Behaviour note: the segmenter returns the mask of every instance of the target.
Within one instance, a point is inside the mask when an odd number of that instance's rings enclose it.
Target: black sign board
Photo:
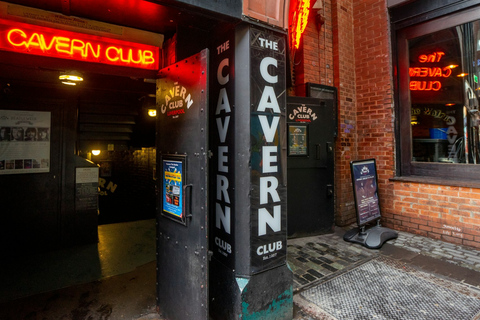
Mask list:
[[[235,114],[234,110],[235,96],[234,60],[235,54],[235,39],[233,30],[215,42],[215,50],[212,50],[211,61],[210,95],[210,132],[209,139],[212,150],[210,161],[210,171],[212,179],[210,179],[210,200],[212,204],[210,213],[209,244],[214,258],[232,270],[235,270],[235,223],[236,219],[235,182]]]
[[[251,267],[253,274],[285,264],[287,247],[286,238],[286,203],[281,201],[286,197],[286,190],[282,166],[286,165],[286,155],[281,146],[280,127],[281,112],[285,112],[286,106],[285,80],[286,76],[286,61],[285,56],[287,45],[285,36],[271,31],[250,28],[250,68],[251,79],[250,83],[251,101],[250,129],[251,145],[251,254]]]
[[[363,226],[381,217],[380,209],[379,205],[378,188],[376,168],[376,164],[375,159],[367,159],[369,160],[354,161],[350,162],[352,180],[357,216],[357,223],[359,227]]]

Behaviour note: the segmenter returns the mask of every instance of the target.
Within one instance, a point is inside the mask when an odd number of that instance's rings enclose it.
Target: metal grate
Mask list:
[[[351,320],[355,319],[414,319],[418,320],[427,319],[472,319],[480,314],[480,291],[472,287],[444,279],[418,271],[393,260],[381,257],[368,262],[352,270],[301,293],[303,297],[316,305],[335,318],[340,320],[347,319]]]

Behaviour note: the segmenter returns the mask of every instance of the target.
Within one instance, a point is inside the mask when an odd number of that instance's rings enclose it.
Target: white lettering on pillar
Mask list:
[[[225,213],[222,209],[221,205],[218,203],[216,203],[216,228],[221,229],[222,225],[224,227],[223,228],[227,234],[230,234],[230,229],[231,221],[230,217],[231,217],[230,211],[230,207],[226,206],[225,207]]]
[[[217,150],[217,169],[219,173],[228,173],[230,164],[229,161],[229,147],[226,143],[229,130],[231,109],[229,100],[226,88],[222,87],[219,91],[215,113],[219,142]],[[216,189],[215,220],[215,227],[230,235],[231,232],[231,214],[229,190],[230,185],[227,175],[217,174]],[[228,71],[229,63],[229,59],[225,58],[219,63],[216,74],[217,81],[220,86],[225,86],[230,80]],[[216,244],[222,243],[222,249],[228,248],[227,252],[231,254],[231,245],[217,237]],[[217,47],[217,53],[219,54],[229,49],[229,41],[226,42]]]
[[[269,213],[267,209],[261,207],[258,211],[258,220],[259,218],[258,226],[259,224],[258,231],[258,236],[267,235],[267,230],[266,226],[268,225],[275,233],[281,231],[281,205],[277,205],[273,207],[274,211],[273,216]]]
[[[276,177],[270,176],[260,177],[260,204],[264,204],[268,203],[268,197],[269,193],[271,197],[273,201],[274,202],[280,202],[280,198],[278,192],[277,193],[278,184],[278,180]]]
[[[266,175],[260,177],[259,185],[260,207],[257,212],[258,216],[258,236],[263,236],[267,234],[267,226],[274,232],[281,232],[281,205],[272,205],[281,201],[278,191],[279,183],[275,174],[278,173],[278,161],[277,157],[278,149],[278,145],[264,145],[261,152],[262,158],[262,174],[274,174],[266,176]],[[274,87],[269,85],[265,85],[256,110],[258,112],[268,112],[273,113],[273,117],[270,115],[258,115],[258,119],[260,123],[266,143],[271,144],[275,142],[281,113]],[[266,57],[262,59],[259,67],[262,78],[268,84],[274,84],[278,82],[278,76],[272,73],[277,69],[277,60],[272,57]],[[276,49],[276,43],[264,39],[260,39],[261,45],[272,49]],[[263,254],[270,251],[263,246],[257,249],[257,254]],[[275,248],[282,248],[282,243]],[[273,215],[268,211],[273,209]],[[271,118],[271,123],[268,122]]]

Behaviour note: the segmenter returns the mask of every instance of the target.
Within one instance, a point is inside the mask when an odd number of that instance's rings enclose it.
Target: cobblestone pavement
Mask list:
[[[377,261],[386,261],[399,266],[399,270],[410,270],[415,274],[426,274],[432,283],[442,283],[443,279],[450,283],[457,284],[462,288],[468,296],[480,296],[480,251],[470,248],[403,232],[398,232],[398,238],[387,242],[379,249],[369,249],[359,244],[344,241],[343,236],[348,229],[337,227],[334,233],[304,238],[288,240],[288,263],[293,272],[295,304],[295,320],[333,320],[337,319],[324,310],[322,304],[304,298],[327,283],[335,282],[341,278]],[[480,315],[476,316],[468,319],[480,319]],[[344,305],[352,301],[339,302]],[[479,307],[475,305],[473,309],[473,313]],[[443,288],[437,287],[440,293]],[[347,286],[352,289],[351,285]]]
[[[360,245],[344,241],[342,236],[347,230],[337,227],[334,233],[304,238],[288,240],[288,263],[294,274],[294,291],[296,292],[322,279],[326,279],[341,271],[346,271],[382,254],[382,250],[371,250]],[[432,258],[475,271],[480,273],[480,251],[470,248],[399,231],[397,239],[389,240],[385,245],[403,249],[416,254]]]

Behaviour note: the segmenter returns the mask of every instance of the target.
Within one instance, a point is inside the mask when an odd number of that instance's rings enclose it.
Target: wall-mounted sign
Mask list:
[[[50,136],[51,112],[45,112],[14,110],[0,110],[0,174],[41,173],[50,171]]]
[[[286,239],[286,201],[286,191],[282,165],[285,165],[286,154],[281,146],[281,115],[286,106],[285,84],[286,80],[286,59],[285,55],[286,39],[283,35],[264,30],[250,28],[250,54],[251,60],[250,71],[251,114],[250,118],[251,156],[251,184],[252,188],[251,203],[251,266],[253,274],[285,264],[287,244]]]
[[[167,217],[183,224],[186,223],[184,207],[184,185],[185,179],[184,175],[185,161],[185,157],[173,156],[163,156],[162,159],[163,167],[162,171],[163,175],[162,182],[162,214]]]
[[[159,64],[159,48],[154,46],[130,42],[114,39],[56,29],[0,19],[0,50],[50,57],[98,63],[126,67],[130,67],[151,70],[158,70]]]
[[[308,23],[308,19],[310,11],[310,0],[297,0],[296,8],[294,12],[293,12],[291,32],[291,43],[294,48],[298,50],[301,38],[301,37]]]
[[[290,121],[301,122],[311,122],[317,120],[317,116],[313,109],[304,105],[303,105],[296,107],[288,112],[288,118]]]
[[[97,167],[88,167],[86,168],[76,168],[75,181],[75,206],[76,210],[98,210],[98,200],[99,168]]]
[[[357,218],[357,223],[359,227],[380,218],[381,216],[379,205],[378,190],[376,167],[376,163],[374,159],[368,159],[370,160],[356,161],[352,161],[350,164],[351,167],[352,181],[354,189],[354,197],[356,206]]]

